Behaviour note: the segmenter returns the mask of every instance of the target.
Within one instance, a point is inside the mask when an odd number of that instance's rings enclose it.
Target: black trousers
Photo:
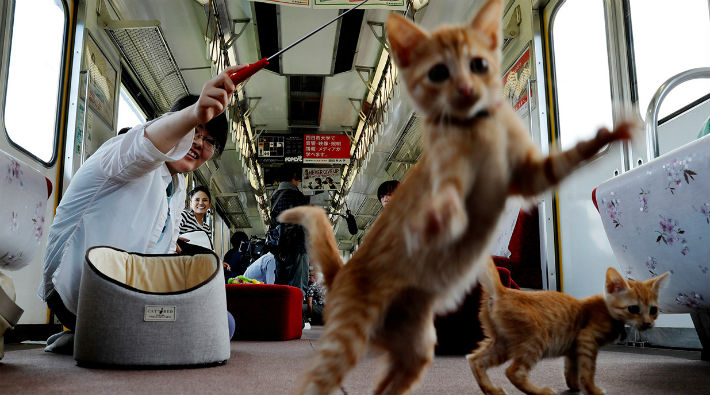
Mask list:
[[[47,304],[50,309],[57,317],[63,326],[67,327],[71,330],[75,330],[76,324],[76,315],[75,315],[67,309],[56,290],[52,290],[49,295],[46,299]]]

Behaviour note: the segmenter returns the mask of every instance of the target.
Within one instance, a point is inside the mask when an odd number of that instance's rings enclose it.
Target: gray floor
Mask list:
[[[76,366],[72,357],[43,352],[42,345],[32,344],[7,345],[5,359],[0,360],[0,394],[97,394],[102,393],[135,394],[194,394],[198,393],[235,394],[268,394],[293,393],[308,362],[318,345],[321,327],[304,331],[302,339],[285,342],[231,342],[231,359],[224,365],[210,368],[159,370],[125,370],[87,369]],[[603,348],[598,359],[597,384],[611,394],[710,394],[710,363],[700,360],[700,351],[647,348],[643,349],[614,345]],[[463,356],[438,356],[413,393],[420,394],[481,394]],[[339,392],[349,395],[371,393],[379,368],[377,355],[369,355],[349,374]],[[561,393],[566,392],[562,371],[563,361],[558,358],[543,361],[532,371],[532,379],[536,384],[549,386]],[[494,383],[500,385],[510,394],[521,393],[504,377],[504,366],[493,369],[489,372]]]

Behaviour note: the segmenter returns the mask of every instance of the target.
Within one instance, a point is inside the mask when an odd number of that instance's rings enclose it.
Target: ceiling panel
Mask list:
[[[337,22],[328,26],[322,30],[281,55],[282,69],[283,74],[314,74],[327,75],[331,73],[333,60],[334,48],[336,40]],[[280,7],[280,20],[281,48],[284,48],[309,33],[338,15],[338,10],[329,10],[304,9],[293,7]],[[266,57],[272,54],[261,54]]]
[[[287,78],[276,74],[268,70],[264,70],[252,76],[244,88],[250,98],[261,97],[252,114],[252,124],[257,125],[266,125],[266,129],[277,131],[284,131],[288,129],[287,82]],[[254,100],[251,105],[255,105]]]
[[[358,76],[356,71],[352,71],[342,73],[326,78],[323,97],[320,130],[325,131],[339,131],[343,130],[342,125],[347,125],[354,126],[358,116],[358,112],[353,106],[349,99],[352,98],[362,99],[366,90],[365,86]]]

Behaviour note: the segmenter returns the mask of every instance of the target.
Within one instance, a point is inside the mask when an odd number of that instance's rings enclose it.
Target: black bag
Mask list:
[[[266,234],[266,238],[264,248],[267,252],[271,252],[278,260],[282,262],[286,261],[288,257],[293,256],[300,252],[301,246],[303,243],[302,237],[299,237],[302,232],[299,225],[284,223],[279,223],[272,219],[272,223],[269,228]],[[278,197],[273,206],[276,207],[279,201],[284,194],[285,190]]]

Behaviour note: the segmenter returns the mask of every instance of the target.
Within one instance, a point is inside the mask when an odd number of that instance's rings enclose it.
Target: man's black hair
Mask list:
[[[249,239],[246,233],[242,231],[238,231],[231,235],[230,241],[233,248],[239,248],[242,242],[246,241],[250,240]]]
[[[378,200],[382,201],[382,199],[385,195],[393,193],[399,184],[399,181],[395,180],[384,181],[378,188],[377,193]]]
[[[289,182],[293,180],[302,181],[302,169],[300,165],[289,163],[290,164],[285,164],[279,168],[277,181],[282,182]]]
[[[216,116],[205,125],[205,126],[211,137],[215,139],[218,144],[213,158],[219,157],[223,151],[227,140],[228,128],[228,120],[224,111]],[[193,95],[187,95],[177,100],[170,109],[170,112],[176,112],[188,107],[198,101],[199,96]]]

